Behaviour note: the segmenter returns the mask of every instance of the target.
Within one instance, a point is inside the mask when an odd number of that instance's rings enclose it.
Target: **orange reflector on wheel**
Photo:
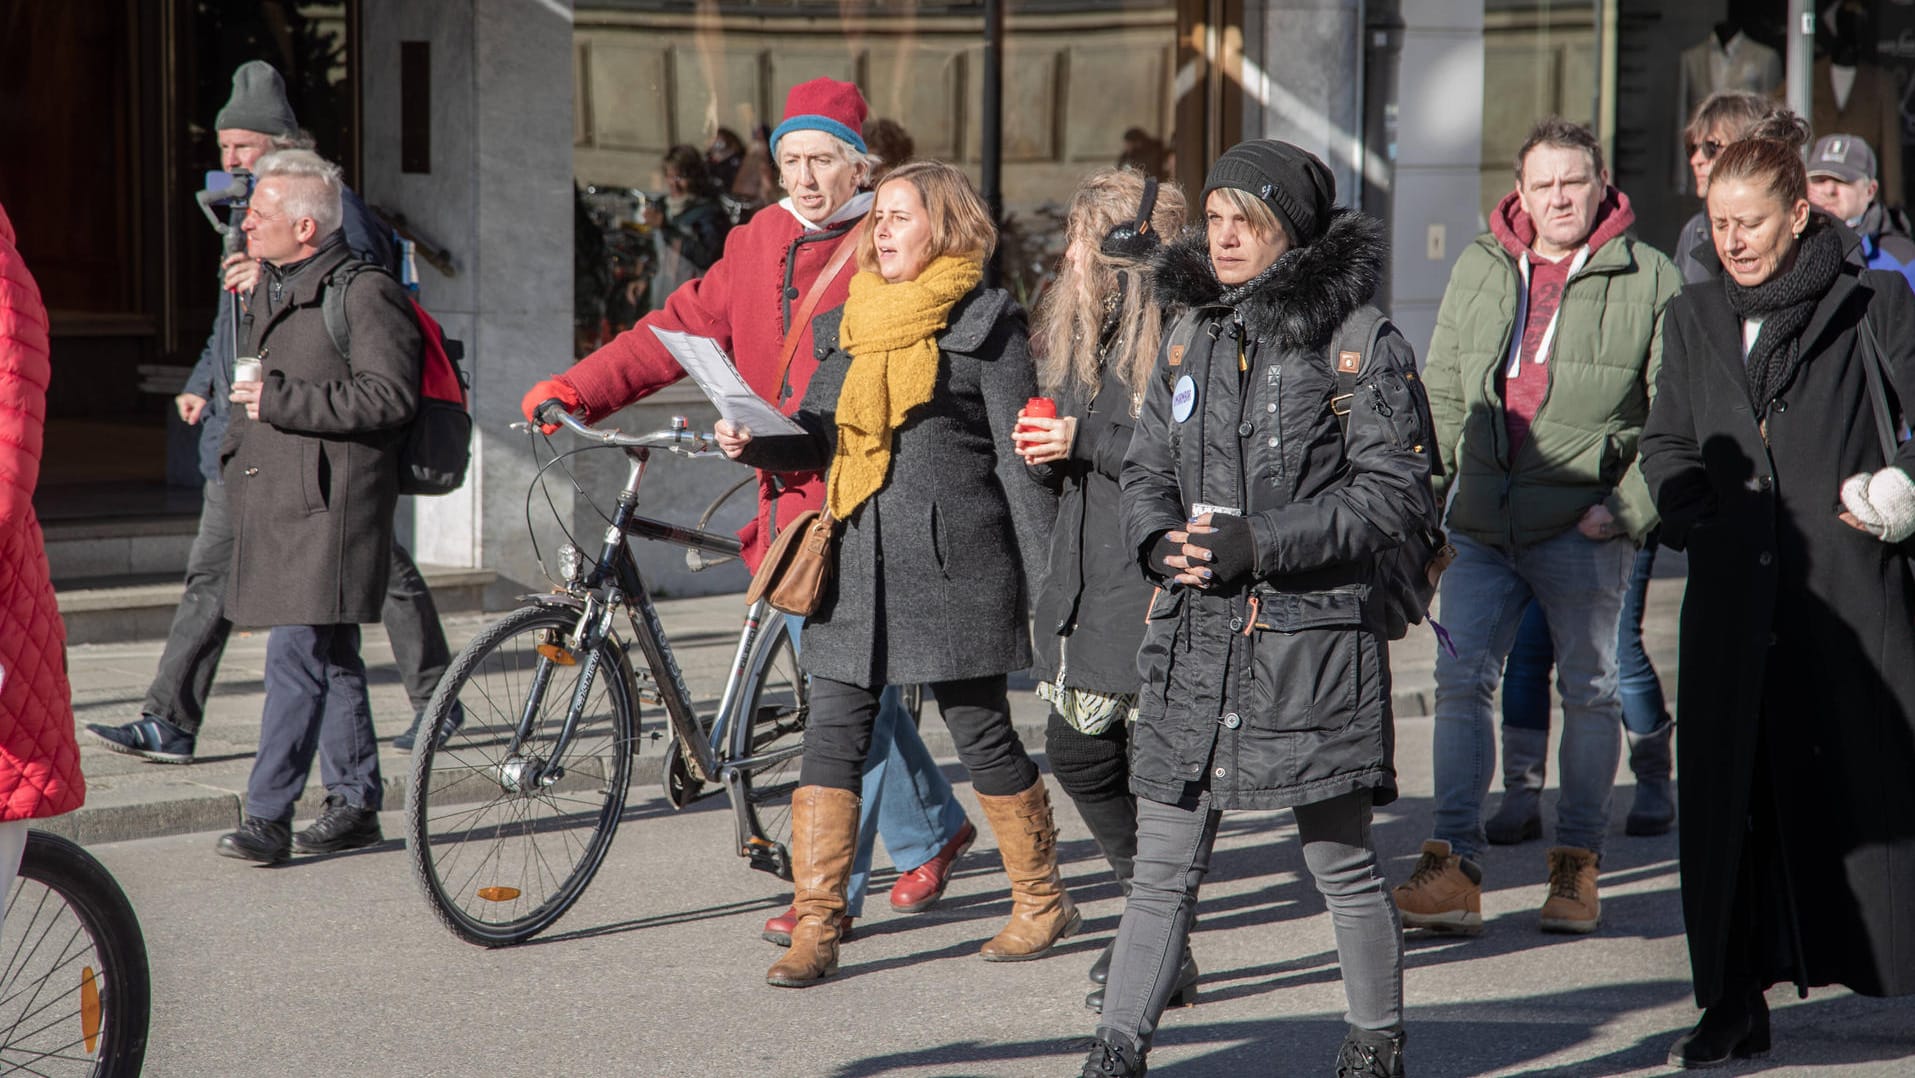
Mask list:
[[[91,967],[83,967],[81,974],[80,1020],[86,1051],[90,1053],[96,1051],[101,1025],[101,1000],[96,975]]]
[[[576,664],[576,657],[561,645],[549,643],[537,645],[536,650],[546,659],[560,665],[571,666]]]
[[[522,894],[519,889],[508,886],[488,886],[479,888],[476,893],[481,899],[491,902],[506,902],[517,898]]]

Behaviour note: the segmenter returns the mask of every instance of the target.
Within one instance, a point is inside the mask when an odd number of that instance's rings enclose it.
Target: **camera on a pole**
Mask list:
[[[236,169],[231,171],[207,171],[204,188],[196,194],[197,202],[214,229],[221,234],[226,252],[230,254],[243,250],[245,237],[239,228],[249,205],[254,183],[254,176],[249,170]],[[224,207],[227,220],[221,219],[217,207]]]

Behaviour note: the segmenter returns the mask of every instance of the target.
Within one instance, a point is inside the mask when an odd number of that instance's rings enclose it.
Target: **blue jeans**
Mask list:
[[[1458,555],[1440,583],[1440,614],[1457,653],[1438,650],[1432,748],[1436,799],[1434,837],[1450,842],[1454,852],[1475,859],[1486,845],[1482,809],[1496,761],[1493,699],[1526,606],[1533,597],[1547,618],[1557,658],[1565,721],[1558,766],[1562,791],[1558,806],[1557,837],[1561,844],[1601,854],[1620,749],[1621,707],[1619,702],[1616,646],[1622,603],[1635,552],[1628,540],[1591,541],[1574,529],[1510,554],[1457,535],[1451,538]]]
[[[1658,546],[1653,534],[1636,555],[1621,609],[1618,636],[1619,695],[1624,726],[1638,736],[1652,733],[1669,720],[1659,676],[1642,643],[1642,625],[1647,586],[1653,570]],[[1549,678],[1554,659],[1548,622],[1533,599],[1524,615],[1504,669],[1502,720],[1503,726],[1546,732],[1549,728]]]
[[[950,784],[924,744],[902,701],[901,691],[895,686],[883,690],[861,778],[861,800],[857,848],[847,892],[847,916],[861,917],[876,840],[881,838],[894,866],[904,872],[925,864],[962,829],[967,820]],[[799,648],[803,619],[787,615],[794,652]]]

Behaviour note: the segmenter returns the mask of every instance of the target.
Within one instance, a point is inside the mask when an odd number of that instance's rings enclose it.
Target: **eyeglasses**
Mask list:
[[[1691,146],[1691,153],[1699,150],[1705,160],[1714,160],[1726,147],[1725,143],[1710,139]]]

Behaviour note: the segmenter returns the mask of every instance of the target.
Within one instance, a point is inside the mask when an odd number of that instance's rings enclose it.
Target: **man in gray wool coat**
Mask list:
[[[226,611],[237,625],[271,626],[264,676],[266,695],[258,753],[248,784],[243,825],[217,842],[222,855],[269,863],[286,859],[295,845],[303,852],[328,852],[380,842],[381,783],[358,625],[378,621],[385,594],[398,490],[400,441],[419,404],[421,334],[401,285],[383,273],[354,276],[343,302],[352,342],[350,360],[340,352],[325,324],[323,304],[336,270],[354,258],[341,233],[340,169],[307,150],[285,150],[260,159],[258,182],[245,223],[249,253],[266,263],[248,311],[248,354],[259,357],[259,378],[233,383],[234,416],[219,453],[235,538]],[[318,822],[293,837],[290,822],[316,752],[328,795]]]

